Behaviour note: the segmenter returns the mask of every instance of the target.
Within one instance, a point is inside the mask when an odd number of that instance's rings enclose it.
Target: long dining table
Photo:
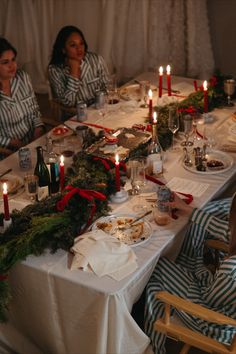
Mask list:
[[[148,350],[150,341],[131,315],[132,307],[141,295],[160,256],[165,255],[173,259],[177,256],[184,238],[184,231],[187,226],[188,220],[183,216],[171,221],[167,226],[159,226],[151,218],[152,235],[148,241],[132,248],[137,256],[138,269],[122,280],[118,281],[106,276],[100,278],[91,272],[86,272],[79,269],[71,271],[68,266],[68,253],[59,249],[54,255],[47,251],[39,257],[29,256],[23,261],[14,266],[9,275],[12,298],[8,313],[8,322],[0,325],[0,345],[1,353],[15,352],[25,354],[136,354],[144,354]],[[193,183],[205,192],[195,194],[192,203],[193,207],[202,207],[210,200],[224,196],[225,189],[235,183],[236,170],[235,166],[236,158],[236,153],[228,153],[233,162],[231,167],[222,173],[208,174],[194,173],[186,169],[182,162],[182,154],[166,151],[164,158],[164,178],[167,183],[177,179],[182,185],[189,186]],[[130,127],[134,124],[144,124],[148,109],[140,108],[138,102],[124,100],[103,115],[94,108],[88,108],[88,119],[86,123],[105,126],[111,128]],[[221,140],[228,128],[234,108],[214,109],[212,113],[214,119],[207,127]],[[172,76],[172,88],[180,91],[180,99],[194,90],[193,80]],[[120,204],[111,203],[112,213],[117,214],[122,213],[133,214],[133,207],[139,196],[135,196]],[[0,172],[11,166],[14,174],[23,177],[25,173],[19,169],[18,154],[16,153],[0,162]],[[22,193],[9,200],[10,209],[16,208],[20,209],[29,203],[26,194]],[[36,145],[45,144],[45,136],[29,144],[32,155],[32,166],[36,163],[35,149]],[[137,80],[148,80],[157,87],[157,79],[152,71],[138,76]],[[65,123],[74,130],[80,123],[73,118]],[[1,201],[0,207],[2,212],[3,205]],[[65,163],[69,165],[70,159]]]

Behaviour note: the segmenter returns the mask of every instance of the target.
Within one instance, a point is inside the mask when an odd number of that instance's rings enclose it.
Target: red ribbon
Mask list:
[[[1,274],[0,275],[0,281],[3,281],[7,279],[7,275]]]
[[[106,170],[110,170],[111,168],[109,164],[106,159],[98,157],[93,157],[93,160],[97,161],[101,161],[101,162],[104,166]]]
[[[194,88],[196,92],[198,91],[198,87],[197,82],[198,81],[194,80]]]
[[[90,123],[81,122],[79,123],[84,125],[93,127],[98,128],[104,130],[108,132],[112,132],[114,130],[111,128],[105,127],[101,125]],[[69,119],[73,121],[77,121],[77,120],[72,118],[73,119]]]
[[[197,113],[195,112],[197,111],[195,107],[191,106],[187,107],[189,108],[179,108],[178,111],[180,113],[184,113],[182,112],[187,113],[191,113],[189,114],[193,113]]]
[[[57,210],[59,211],[63,211],[66,206],[71,198],[73,197],[73,195],[77,194],[83,198],[87,199],[87,200],[92,202],[92,208],[87,222],[84,228],[81,232],[82,233],[84,232],[91,223],[96,210],[96,206],[95,199],[102,200],[106,200],[106,196],[103,194],[99,192],[93,190],[81,189],[77,187],[75,187],[68,185],[70,186],[66,186],[65,190],[69,192],[68,193],[64,195],[62,199],[61,200],[57,202]]]

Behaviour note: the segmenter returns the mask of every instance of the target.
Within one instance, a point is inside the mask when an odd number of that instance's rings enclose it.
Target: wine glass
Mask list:
[[[231,100],[231,96],[234,94],[235,90],[235,80],[233,79],[228,79],[224,81],[224,91],[227,96],[228,106],[234,106],[233,102]]]
[[[111,104],[115,104],[119,102],[119,96],[117,87],[117,83],[116,74],[115,76],[114,74],[110,76],[107,85],[107,89],[108,103]]]
[[[102,118],[102,125],[104,125],[104,121],[106,114],[107,116],[108,110],[108,106],[109,98],[108,94],[104,94],[99,106],[99,114]]]
[[[147,102],[148,96],[148,92],[150,88],[150,82],[145,80],[139,82],[140,84],[140,86],[141,100],[144,102],[139,106],[143,108],[148,108],[148,104]]]
[[[189,137],[193,129],[193,117],[190,115],[185,115],[183,118],[184,129],[185,141],[180,144],[183,146],[192,146],[193,144],[193,142],[189,141]]]
[[[173,135],[172,140],[172,145],[171,149],[172,151],[177,150],[174,147],[174,142],[175,134],[179,129],[179,114],[176,108],[170,108],[169,110],[168,123],[168,127],[170,131],[171,131]]]

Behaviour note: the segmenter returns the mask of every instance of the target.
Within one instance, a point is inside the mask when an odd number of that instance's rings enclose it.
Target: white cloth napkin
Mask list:
[[[118,281],[124,278],[136,270],[138,266],[136,260],[136,256],[131,247],[121,242],[114,237],[105,233],[101,230],[94,230],[77,237],[71,250],[74,254],[73,260],[71,266],[71,270],[81,268],[85,271],[93,271],[97,276],[101,277],[107,275]]]

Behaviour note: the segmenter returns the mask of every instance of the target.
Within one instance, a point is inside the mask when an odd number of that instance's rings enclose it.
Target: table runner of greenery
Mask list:
[[[72,245],[75,237],[83,231],[87,224],[89,219],[95,219],[109,212],[109,207],[108,200],[109,196],[115,192],[115,182],[114,163],[106,160],[97,160],[83,152],[81,152],[74,156],[72,166],[68,169],[66,179],[68,186],[62,194],[58,194],[38,203],[26,207],[20,211],[15,210],[11,213],[12,225],[0,237],[0,321],[5,321],[7,317],[7,310],[11,297],[7,275],[11,268],[18,262],[23,260],[29,255],[41,255],[47,249],[53,252],[60,248],[68,251]],[[211,78],[208,92],[209,110],[226,104],[226,98],[223,92],[223,77]],[[163,107],[154,107],[158,112],[158,122],[157,127],[159,140],[165,150],[170,144],[171,138],[171,134],[168,129],[168,105]],[[198,91],[191,94],[185,99],[179,103],[175,104],[182,112],[183,114],[194,111],[203,112],[203,91],[200,87]],[[92,134],[92,142],[101,136]],[[3,215],[1,215],[1,221],[3,221]],[[69,193],[71,198],[67,198]],[[139,150],[133,153],[139,153]]]

